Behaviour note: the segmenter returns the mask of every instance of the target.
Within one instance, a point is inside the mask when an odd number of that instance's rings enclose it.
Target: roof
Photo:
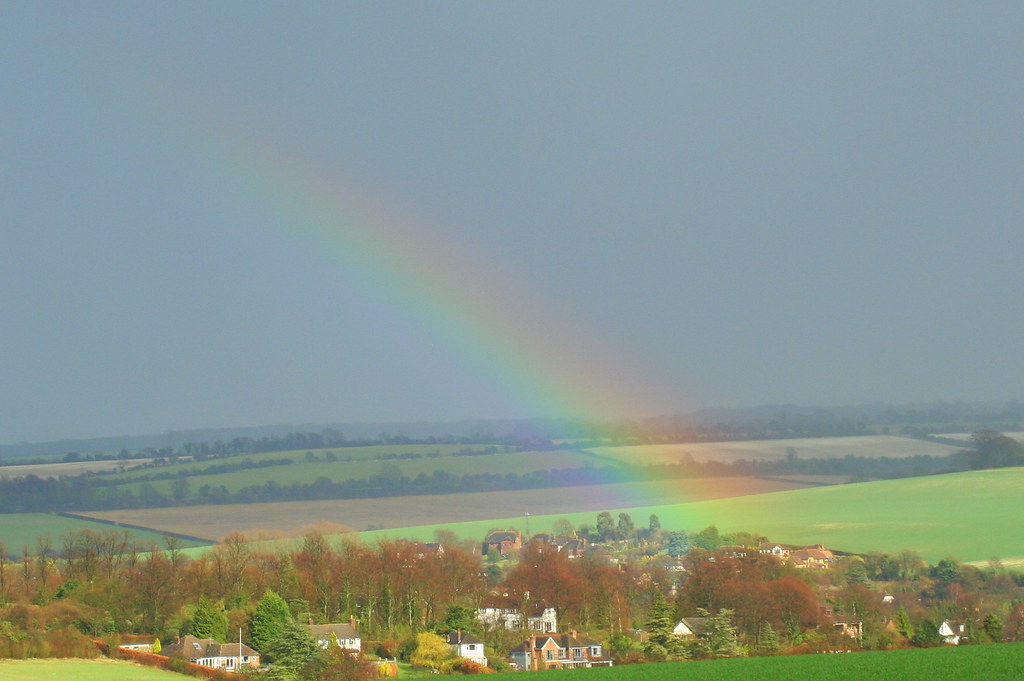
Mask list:
[[[583,648],[603,645],[601,642],[586,636],[578,637],[574,637],[568,634],[564,634],[550,633],[552,634],[538,635],[526,640],[511,650],[511,652],[530,652],[530,641],[535,639],[535,649],[538,650],[544,647],[549,640],[553,641],[558,647],[563,649],[574,648]]]
[[[519,533],[514,530],[496,530],[489,533],[488,534],[485,539],[485,543],[515,542],[520,539]]]
[[[342,640],[347,639],[359,638],[358,632],[349,623],[338,623],[336,624],[310,625],[306,626],[311,636],[316,640],[321,641],[330,639],[330,634],[334,633],[337,638]]]
[[[453,631],[448,633],[446,637],[447,642],[451,645],[468,644],[481,644],[484,642],[468,632]]]
[[[183,657],[189,660],[210,657],[223,657],[256,656],[260,654],[246,644],[232,643],[222,644],[211,638],[201,639],[190,635],[186,635],[176,642],[163,647],[162,654],[166,656],[172,656]]]
[[[680,625],[682,625],[696,636],[699,636],[707,630],[707,622],[708,618],[704,617],[687,617],[680,619],[676,626],[677,629]]]

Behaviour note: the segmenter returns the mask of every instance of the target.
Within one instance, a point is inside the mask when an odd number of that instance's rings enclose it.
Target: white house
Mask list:
[[[211,638],[205,639],[200,639],[194,636],[188,635],[181,637],[178,641],[163,648],[162,654],[169,657],[181,657],[191,662],[205,667],[229,671],[237,671],[240,666],[259,667],[259,653],[248,646],[240,643],[232,643],[222,644]]]
[[[351,617],[348,624],[344,623],[317,625],[309,625],[307,628],[310,634],[320,647],[324,649],[328,647],[332,634],[336,637],[338,646],[348,651],[357,652],[361,651],[361,638],[357,631],[356,621]]]
[[[487,659],[484,652],[484,644],[482,641],[471,634],[458,630],[453,632],[449,632],[446,638],[447,642],[457,657],[464,658],[484,666],[487,666]]]
[[[964,623],[944,620],[940,626],[938,632],[944,643],[955,645],[959,645],[960,642],[966,642],[968,638],[966,631],[966,627]]]
[[[477,619],[489,629],[498,628],[513,630],[519,630],[524,628],[524,620],[522,612],[516,608],[485,607],[477,609]],[[534,631],[545,633],[551,633],[557,631],[557,613],[554,607],[537,607],[532,614],[525,619],[525,628]]]

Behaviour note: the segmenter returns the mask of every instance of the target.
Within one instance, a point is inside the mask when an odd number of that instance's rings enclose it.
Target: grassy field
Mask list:
[[[58,659],[0,660],[0,681],[65,681],[71,679],[75,681],[181,681],[190,677],[164,670],[139,665],[124,661],[100,658],[96,659]]]
[[[615,505],[609,502],[605,510],[629,512],[639,523],[655,512],[665,528],[694,532],[714,523],[722,532],[747,531],[762,533],[774,541],[798,544],[823,543],[834,549],[856,552],[915,550],[932,563],[951,555],[965,561],[983,562],[996,556],[1009,565],[1024,565],[1024,523],[1019,522],[1020,510],[1024,505],[1024,468],[1011,468],[823,487],[677,504]],[[511,517],[500,520],[447,524],[443,526],[461,536],[477,537],[489,527],[525,527],[524,516]],[[529,517],[531,532],[549,531],[554,520],[565,518],[576,524],[594,524],[593,512]],[[387,531],[388,535],[428,539],[437,525],[433,524]]]
[[[740,679],[757,679],[761,681],[936,681],[1016,681],[1024,677],[1024,643],[982,646],[968,646],[827,655],[810,655],[638,665],[577,670],[557,670],[536,672],[530,677],[539,681],[732,681]]]
[[[112,531],[127,531],[132,538],[141,545],[148,546],[152,541],[162,546],[162,536],[159,532],[145,531],[113,526],[109,524],[70,518],[44,513],[25,513],[21,514],[0,514],[0,539],[6,546],[8,554],[18,554],[24,544],[35,550],[37,537],[44,535],[52,537],[54,549],[59,550],[61,537],[70,531],[91,530],[97,532]],[[184,546],[200,546],[198,542],[183,541]]]
[[[251,469],[221,474],[186,477],[193,493],[204,485],[223,486],[233,493],[244,487],[263,485],[271,481],[282,486],[298,483],[308,484],[323,476],[335,482],[366,479],[379,475],[415,478],[421,474],[430,475],[439,470],[455,475],[491,473],[507,473],[522,474],[559,468],[580,468],[594,462],[593,458],[583,453],[568,451],[530,452],[459,457],[449,456],[400,460],[306,461],[300,456],[290,465]],[[171,493],[173,480],[150,482],[155,489],[166,495]],[[126,483],[123,487],[139,494],[141,483]],[[123,476],[126,481],[132,478],[126,472]]]
[[[493,525],[491,518],[525,517],[525,513],[556,518],[563,514],[584,511],[596,512],[609,507],[630,506],[642,503],[669,504],[795,489],[807,486],[792,482],[751,478],[714,478],[613,484],[560,488],[383,498],[206,506],[90,512],[93,517],[219,540],[233,531],[279,533],[292,533],[299,528],[324,521],[338,523],[360,530],[371,528],[403,528],[426,521],[434,524],[425,532],[429,537],[436,525],[475,520],[481,525]]]
[[[602,447],[585,450],[609,460],[632,465],[663,464],[678,463],[687,453],[698,461],[715,461],[730,462],[740,459],[782,460],[786,458],[791,450],[800,458],[841,458],[846,456],[902,458],[919,455],[944,456],[960,451],[958,447],[903,437],[877,435],[871,436],[745,441],[710,443]]]

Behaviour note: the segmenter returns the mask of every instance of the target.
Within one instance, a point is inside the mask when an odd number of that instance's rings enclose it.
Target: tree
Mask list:
[[[414,666],[438,670],[440,669],[444,661],[452,657],[453,653],[444,638],[432,633],[421,633],[416,638],[417,644],[416,648],[410,657],[410,661]]]
[[[156,638],[152,645],[152,652],[155,654],[159,654],[162,649],[162,645],[160,639]]]
[[[265,650],[260,651],[279,671],[285,678],[295,678],[304,667],[313,661],[324,652],[313,639],[306,629],[290,618],[285,623],[277,636],[266,644]]]
[[[661,528],[661,524],[659,519],[657,515],[652,513],[649,518],[649,525],[648,527],[649,531],[652,535]]]
[[[982,631],[989,640],[993,642],[998,642],[1002,641],[1003,635],[1003,626],[1002,621],[996,613],[989,613],[984,618],[982,624]]]
[[[780,651],[781,646],[778,635],[770,622],[765,621],[761,626],[758,635],[758,649],[761,655],[773,655]]]
[[[901,606],[900,607],[897,614],[896,623],[897,631],[908,640],[912,640],[915,635],[915,630],[913,624],[905,607]]]
[[[190,634],[199,638],[212,638],[220,642],[227,642],[227,619],[226,614],[221,604],[209,601],[204,597],[200,597],[199,602],[194,612],[189,629]]]
[[[466,631],[476,627],[478,624],[476,617],[476,609],[458,605],[452,605],[447,608],[444,620],[438,628],[439,633],[446,633],[459,630]]]
[[[598,536],[601,541],[607,541],[615,539],[616,535],[616,529],[614,520],[609,512],[600,512],[597,517],[597,524],[596,528]]]
[[[708,551],[713,551],[720,547],[722,543],[720,535],[716,526],[712,525],[700,531],[693,539],[693,544],[698,547]]]
[[[252,645],[258,651],[263,651],[268,644],[282,633],[285,625],[291,618],[287,603],[273,590],[267,589],[253,613],[250,626]]]
[[[629,540],[633,538],[635,530],[635,524],[629,514],[624,512],[619,512],[616,534],[619,540]]]
[[[649,634],[649,640],[662,646],[666,645],[673,632],[673,623],[671,617],[671,611],[661,590],[655,590],[648,613],[647,627]]]
[[[696,647],[702,657],[715,658],[737,657],[745,655],[745,651],[739,643],[737,631],[732,621],[733,610],[721,609],[713,616],[706,610],[698,608],[698,615],[706,618],[706,629],[697,640]]]
[[[869,582],[869,577],[863,561],[855,560],[850,565],[846,572],[846,579],[848,584],[856,584],[867,585]]]
[[[670,556],[677,557],[686,554],[690,548],[690,544],[687,532],[675,531],[669,534],[669,540],[666,546],[666,551]]]

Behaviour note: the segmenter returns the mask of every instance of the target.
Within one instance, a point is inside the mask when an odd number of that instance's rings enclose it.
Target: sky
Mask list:
[[[6,2],[0,16],[0,443],[267,424],[545,417],[644,417],[714,407],[1020,399],[1024,383],[1023,317],[1024,189],[1024,5],[1017,3],[355,2],[351,3]]]

